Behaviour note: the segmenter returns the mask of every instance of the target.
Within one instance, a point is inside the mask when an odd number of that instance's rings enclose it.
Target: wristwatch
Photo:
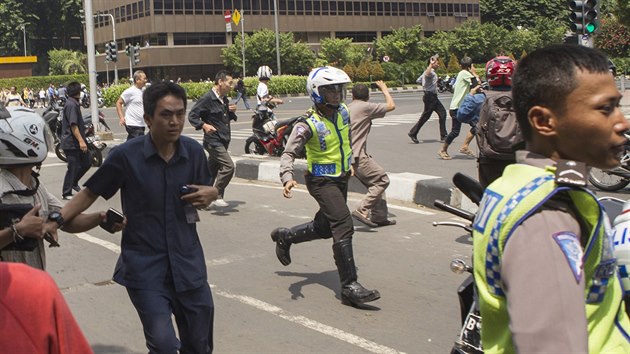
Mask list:
[[[58,226],[58,228],[62,228],[64,224],[64,219],[60,212],[54,211],[48,214],[48,220],[56,222]]]

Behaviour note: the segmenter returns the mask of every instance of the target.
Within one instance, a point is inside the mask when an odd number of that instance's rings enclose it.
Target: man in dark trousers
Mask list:
[[[219,194],[218,199],[211,204],[216,207],[226,207],[230,205],[224,201],[225,190],[234,175],[234,163],[228,152],[231,135],[230,121],[237,121],[236,110],[236,104],[230,104],[227,95],[233,88],[233,77],[226,71],[222,70],[216,74],[213,89],[198,100],[192,108],[188,116],[189,122],[198,130],[203,130],[204,134],[203,146],[209,155],[208,160],[211,175],[214,180],[214,185],[218,190]]]
[[[85,125],[81,113],[79,99],[81,88],[80,83],[75,81],[68,84],[66,93],[67,99],[64,107],[62,125],[61,146],[67,158],[67,171],[64,180],[62,190],[62,199],[67,200],[71,199],[73,195],[72,190],[79,191],[78,181],[83,177],[90,167],[90,159],[88,151],[85,133]]]
[[[142,323],[147,347],[151,353],[211,353],[213,348],[213,329],[214,305],[208,282],[204,255],[195,224],[199,219],[196,209],[207,206],[217,195],[216,189],[210,186],[210,176],[203,148],[194,140],[181,135],[186,119],[186,91],[170,81],[151,85],[143,94],[144,116],[149,130],[148,134],[131,139],[112,150],[103,164],[85,184],[85,188],[63,207],[61,214],[64,220],[71,220],[94,203],[99,196],[109,200],[119,191],[123,213],[127,219],[121,241],[121,253],[114,272],[113,280],[125,287]],[[176,335],[172,320],[173,314],[178,327],[179,341]]]
[[[362,84],[355,85],[352,90],[353,100],[348,106],[351,120],[352,146],[354,161],[353,165],[355,176],[369,191],[361,201],[358,208],[351,214],[358,220],[371,227],[394,225],[397,221],[387,219],[388,213],[387,203],[385,197],[385,191],[390,182],[386,172],[367,152],[367,140],[372,124],[373,119],[383,118],[386,113],[395,110],[395,103],[384,82],[379,80],[375,83],[383,93],[386,103],[377,103],[369,102],[369,90],[367,86]]]
[[[428,65],[426,69],[418,80],[423,86],[424,93],[423,98],[424,109],[419,119],[409,132],[408,135],[414,143],[418,144],[419,142],[417,136],[421,128],[429,119],[432,113],[434,112],[438,113],[440,134],[440,141],[444,141],[448,133],[446,129],[446,110],[438,97],[437,90],[438,76],[435,70],[439,65],[439,57],[436,55],[429,59]]]
[[[333,238],[333,252],[341,283],[341,295],[342,303],[356,306],[379,299],[381,294],[376,290],[368,290],[358,283],[352,245],[352,237],[354,232],[353,221],[347,205],[347,195],[348,181],[352,174],[352,165],[353,160],[350,137],[350,116],[344,102],[346,85],[351,80],[344,71],[333,67],[320,67],[312,70],[307,79],[307,91],[315,106],[307,112],[308,116],[297,124],[293,130],[281,159],[280,176],[284,187],[283,194],[285,198],[292,198],[291,191],[296,185],[293,166],[295,158],[305,146],[307,154],[308,172],[305,177],[308,190],[320,207],[313,221],[290,228],[281,227],[272,231],[271,238],[276,244],[276,254],[280,262],[285,266],[291,263],[290,246],[294,244],[319,239]]]

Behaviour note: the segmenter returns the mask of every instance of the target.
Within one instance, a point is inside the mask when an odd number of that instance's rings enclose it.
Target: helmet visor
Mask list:
[[[321,86],[319,88],[319,94],[323,99],[323,103],[336,107],[345,101],[346,95],[346,83],[342,84],[337,84]]]

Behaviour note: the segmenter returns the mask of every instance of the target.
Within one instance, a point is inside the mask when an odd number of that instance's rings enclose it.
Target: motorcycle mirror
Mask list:
[[[483,193],[483,188],[478,181],[462,173],[458,172],[453,176],[453,181],[454,185],[464,193],[471,201],[477,205],[480,203]]]

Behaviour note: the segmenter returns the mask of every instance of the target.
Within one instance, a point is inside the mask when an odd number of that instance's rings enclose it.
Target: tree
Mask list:
[[[514,29],[518,26],[529,28],[533,27],[537,18],[557,19],[567,21],[569,12],[566,0],[530,0],[526,1],[516,0],[480,0],[481,21],[484,23],[490,22],[510,30]]]
[[[49,75],[60,75],[80,73],[87,73],[85,61],[86,61],[86,55],[80,52],[63,49],[58,50],[52,50],[48,52],[50,66],[49,67]]]
[[[278,72],[276,56],[275,33],[269,29],[262,29],[250,35],[245,34],[245,53],[246,69],[248,73],[255,73],[258,67],[262,65],[266,65],[271,67],[274,73]],[[283,74],[306,74],[315,63],[315,54],[303,43],[295,43],[293,33],[279,33],[280,51],[280,55]],[[226,67],[232,70],[237,70],[242,69],[241,35],[239,33],[235,43],[222,50],[223,62]]]
[[[348,56],[350,47],[352,43],[352,39],[348,38],[323,38],[320,43],[320,50],[318,54],[319,58],[324,60],[327,64],[338,67],[342,67],[349,63]]]
[[[616,2],[616,6],[614,10],[614,13],[617,18],[621,24],[628,28],[630,27],[630,0],[617,0]]]
[[[596,46],[607,54],[613,57],[626,57],[630,56],[630,30],[616,19],[612,17],[601,21],[600,33],[595,38],[595,42]]]
[[[376,42],[378,56],[389,56],[391,61],[397,63],[401,63],[410,60],[416,60],[420,59],[420,45],[422,38],[422,25],[417,25],[410,28],[403,28],[393,29],[392,33],[383,37]]]
[[[27,22],[29,17],[26,15],[21,1],[13,0],[3,0],[0,4],[0,52],[4,55],[22,55],[21,52],[22,46],[20,24]]]

